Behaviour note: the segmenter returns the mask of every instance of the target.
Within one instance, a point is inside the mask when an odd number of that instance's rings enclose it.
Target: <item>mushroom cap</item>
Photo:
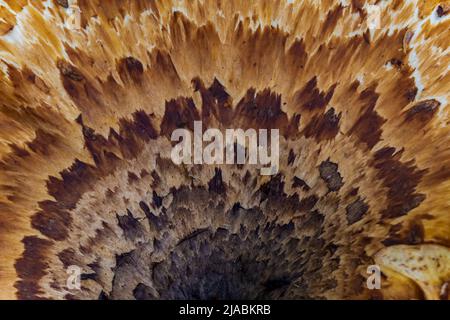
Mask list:
[[[262,299],[389,299],[448,298],[450,246],[450,144],[449,3],[440,1],[322,1],[205,0],[108,1],[108,6],[99,1],[15,1],[0,3],[0,283],[0,298],[35,299]],[[192,132],[194,121],[202,121],[203,129],[279,129],[279,168],[275,175],[260,175],[260,166],[247,163],[237,165],[175,164],[171,159],[171,132],[180,127]],[[367,269],[376,264],[382,271],[381,289],[369,290]],[[80,270],[81,288],[73,289],[69,284],[71,270]]]

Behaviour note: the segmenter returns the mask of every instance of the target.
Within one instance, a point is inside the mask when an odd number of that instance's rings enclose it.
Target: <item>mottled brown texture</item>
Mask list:
[[[380,29],[369,31],[367,5],[373,1],[354,0],[345,5],[337,1],[215,1],[144,1],[110,0],[107,6],[90,0],[38,2],[18,1],[0,3],[0,96],[0,298],[39,299],[245,299],[422,299],[448,298],[450,230],[449,210],[450,178],[449,55],[444,54],[450,45],[448,2],[415,0],[386,2],[382,7]],[[179,128],[193,129],[193,121],[202,119],[204,128],[280,129],[280,168],[275,176],[261,176],[258,165],[175,165],[170,158],[172,130]],[[381,290],[366,289],[367,266],[378,263],[383,273]],[[66,269],[73,264],[82,268],[82,290],[68,290]],[[68,27],[76,8],[80,8],[80,29]]]

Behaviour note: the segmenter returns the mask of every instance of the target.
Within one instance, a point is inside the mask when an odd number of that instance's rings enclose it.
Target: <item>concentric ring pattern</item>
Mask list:
[[[448,299],[450,278],[450,50],[450,3],[440,1],[222,0],[4,1],[0,3],[0,268],[0,297],[24,299],[373,299]],[[170,158],[172,133],[175,128],[192,129],[194,121],[202,121],[204,128],[280,129],[280,168],[276,175],[262,176],[255,165],[175,165]],[[376,264],[382,269],[381,290],[368,290],[367,267]],[[80,291],[67,288],[67,268],[74,265],[82,268]],[[370,5],[380,8],[379,26],[370,27]]]

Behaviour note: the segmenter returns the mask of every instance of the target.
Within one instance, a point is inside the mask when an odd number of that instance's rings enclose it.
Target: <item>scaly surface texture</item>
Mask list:
[[[0,297],[26,299],[150,299],[265,298],[368,299],[448,298],[450,274],[450,145],[449,2],[435,1],[233,0],[69,1],[1,1],[0,7]],[[261,176],[254,165],[174,165],[170,158],[172,129],[192,126],[194,120],[202,120],[206,128],[280,128],[280,170],[276,176]],[[381,291],[366,289],[367,265],[380,264],[383,274]],[[66,267],[76,265],[83,269],[81,290],[68,289]],[[369,30],[367,5],[377,3],[381,9],[380,29]],[[79,26],[73,24],[76,12],[80,12]]]

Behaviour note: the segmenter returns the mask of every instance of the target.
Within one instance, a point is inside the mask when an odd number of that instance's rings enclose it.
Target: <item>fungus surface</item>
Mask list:
[[[441,1],[229,0],[79,1],[15,1],[0,2],[0,275],[0,298],[44,299],[448,299],[450,280],[450,54],[449,2]],[[202,128],[279,129],[279,166],[273,175],[261,175],[257,164],[175,164],[171,158],[173,131],[179,127],[194,131],[194,121],[202,121]],[[367,267],[377,265],[382,272],[381,289],[369,290]],[[81,290],[70,289],[67,270],[75,265],[80,268]],[[373,5],[379,9],[379,25],[373,26]]]

